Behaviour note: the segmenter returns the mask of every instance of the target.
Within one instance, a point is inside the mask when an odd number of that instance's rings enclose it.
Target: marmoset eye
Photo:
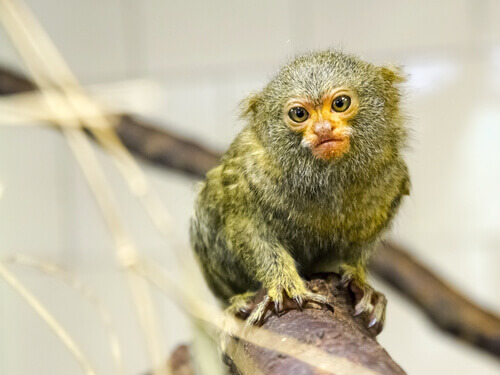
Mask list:
[[[302,107],[298,106],[290,109],[288,113],[289,118],[293,121],[297,123],[301,123],[305,121],[309,118],[309,114],[307,110]]]
[[[351,98],[349,96],[345,95],[341,95],[333,99],[332,104],[332,109],[336,112],[343,112],[347,110],[350,106],[351,102]]]

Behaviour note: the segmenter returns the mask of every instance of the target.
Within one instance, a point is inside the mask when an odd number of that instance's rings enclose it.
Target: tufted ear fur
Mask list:
[[[242,118],[250,118],[254,116],[262,102],[261,96],[260,92],[254,92],[256,93],[252,93],[245,98],[240,104],[241,115],[239,116]]]
[[[399,66],[388,64],[390,65],[383,66],[378,68],[380,74],[383,79],[388,82],[392,84],[399,84],[403,83],[407,81],[407,77],[404,73],[401,67]]]

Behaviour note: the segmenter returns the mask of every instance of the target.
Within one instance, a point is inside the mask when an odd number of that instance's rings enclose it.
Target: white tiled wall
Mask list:
[[[146,115],[223,151],[241,127],[236,107],[245,94],[262,86],[283,60],[302,50],[339,46],[377,63],[393,62],[402,64],[409,74],[406,107],[413,133],[408,157],[414,188],[395,225],[392,235],[411,247],[418,256],[472,298],[500,313],[500,196],[500,149],[497,144],[500,137],[500,4],[496,1],[459,0],[404,2],[394,0],[349,2],[341,1],[210,1],[116,0],[84,1],[29,0],[28,3],[83,83],[102,83],[126,79],[149,78],[160,84],[163,91]],[[0,127],[0,238],[0,256],[21,252],[65,265],[96,290],[109,307],[122,340],[127,374],[137,374],[150,366],[122,271],[114,266],[111,239],[78,166],[60,134],[52,129]],[[383,284],[376,284],[389,295],[388,323],[379,340],[410,374],[500,374],[499,362],[437,332],[413,306]],[[66,350],[20,298],[0,280],[0,374],[66,374],[80,371]],[[110,373],[112,369],[102,329],[93,310],[68,288],[32,270],[12,267],[16,274],[33,290],[89,354],[99,373]],[[101,151],[97,152],[113,185],[121,213],[139,248],[179,276],[176,256],[169,248],[173,242],[157,234],[139,203],[131,197],[121,177]],[[194,180],[145,165],[144,169],[168,210],[175,214],[176,242],[187,243],[187,224],[195,192]],[[192,337],[188,322],[170,300],[154,294],[162,316],[161,329],[169,348]],[[0,32],[0,63],[23,67],[4,33]]]

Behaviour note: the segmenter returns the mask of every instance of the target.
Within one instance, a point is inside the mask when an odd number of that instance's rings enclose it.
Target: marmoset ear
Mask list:
[[[260,92],[254,92],[247,96],[240,104],[240,108],[241,112],[240,117],[243,118],[250,118],[254,116],[258,111],[258,109],[262,103],[261,94]]]
[[[407,77],[400,66],[390,64],[378,68],[379,72],[379,73],[384,80],[392,84],[401,84],[407,81]]]

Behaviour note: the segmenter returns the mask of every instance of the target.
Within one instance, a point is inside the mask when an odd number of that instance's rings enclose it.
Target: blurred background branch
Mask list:
[[[184,173],[192,177],[203,178],[206,172],[218,163],[220,154],[196,142],[177,135],[173,132],[166,130],[164,126],[149,123],[130,114],[122,114],[116,123],[115,129],[120,139],[127,148],[137,156],[149,162]],[[36,87],[30,80],[20,74],[0,65],[0,95],[6,95],[19,94],[33,91]]]
[[[461,293],[413,256],[402,246],[388,241],[377,251],[371,261],[370,268],[372,273],[396,289],[419,309],[441,330],[477,348],[484,350],[500,359],[500,318],[495,314],[483,308]]]

